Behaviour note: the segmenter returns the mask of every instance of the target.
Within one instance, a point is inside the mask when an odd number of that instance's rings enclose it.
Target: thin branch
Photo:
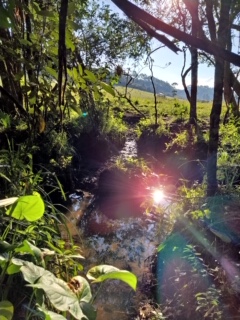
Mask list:
[[[125,95],[121,94],[116,88],[116,90],[120,97],[125,99],[131,106],[131,107],[146,119],[146,115],[139,110],[133,103],[130,98],[129,99],[125,93]]]
[[[165,47],[164,45],[162,46],[160,46],[151,51],[147,56],[147,58],[152,54],[158,50]]]
[[[153,62],[152,64],[153,60],[152,61],[151,57],[148,58],[149,64],[149,68],[151,72],[151,77],[150,77],[153,89],[154,99],[155,116],[155,124],[157,127],[158,123],[158,116],[157,101],[157,97],[156,90],[153,78]]]
[[[202,51],[200,51],[199,54],[199,56],[203,56],[204,57],[214,66],[215,65],[215,61],[212,59],[211,58],[209,55]]]
[[[186,48],[183,49],[184,57],[184,62],[183,67],[181,72],[182,82],[184,89],[185,92],[188,100],[190,104],[191,102],[191,97],[189,93],[189,91],[186,84],[186,77],[188,73],[189,73],[192,68],[192,64],[184,73],[184,71],[186,64]]]

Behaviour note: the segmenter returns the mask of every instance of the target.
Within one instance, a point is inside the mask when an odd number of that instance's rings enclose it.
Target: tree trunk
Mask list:
[[[214,92],[213,103],[210,118],[209,141],[207,163],[207,196],[211,196],[215,195],[218,190],[217,175],[217,156],[219,140],[219,130],[220,118],[222,106],[223,89],[224,79],[224,61],[219,57],[215,55],[215,63],[214,88]],[[229,20],[229,15],[231,4],[231,0],[221,0],[221,6],[219,22],[219,27],[217,37],[217,42],[220,47],[225,48],[228,42],[228,38],[230,25]]]
[[[190,48],[191,56],[191,87],[190,108],[190,112],[189,123],[192,124],[196,125],[197,121],[197,95],[198,73],[198,52],[196,47],[192,47]],[[198,15],[198,0],[191,1],[187,0],[184,0],[184,4],[185,4],[191,16],[192,24],[192,31],[191,29],[192,36],[197,37],[198,35],[198,20],[199,22]]]
[[[207,163],[207,195],[212,196],[216,193],[218,188],[217,179],[217,155],[219,139],[219,130],[220,118],[222,106],[223,85],[224,65],[223,60],[216,58],[215,70],[214,81],[214,92],[213,103],[210,118],[209,141]]]
[[[233,90],[234,82],[232,81],[231,72],[231,67],[229,62],[225,61],[224,70],[224,97],[226,105],[228,110],[227,111],[228,113],[232,112],[233,116],[237,118],[239,117],[239,112],[238,105],[234,96],[234,88]],[[232,44],[231,31],[229,28],[228,41],[227,48],[228,50],[232,50]]]
[[[197,94],[198,74],[198,53],[196,48],[191,48],[191,61],[192,65],[191,74],[191,91],[190,114],[189,123],[192,124],[196,125],[197,121]]]

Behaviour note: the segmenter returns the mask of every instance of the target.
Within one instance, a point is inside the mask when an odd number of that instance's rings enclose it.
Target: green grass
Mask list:
[[[168,118],[169,121],[173,121],[177,119],[187,120],[189,116],[189,102],[185,99],[180,99],[167,96],[165,97],[157,97],[157,103],[158,113],[160,118]],[[154,100],[154,94],[149,92],[143,91],[137,89],[129,88],[127,91],[127,96],[132,102],[137,109],[143,113],[148,117],[152,117],[155,113]],[[198,101],[197,107],[198,120],[210,122],[209,121],[212,105],[212,102],[206,102]],[[122,98],[116,102],[116,99],[114,105],[119,107],[123,112],[129,112],[136,113],[136,110],[130,106],[126,99]],[[125,92],[125,87],[119,86],[114,89],[123,96]],[[221,118],[222,120],[224,116],[226,111],[225,104],[223,104],[223,108]],[[111,100],[114,98],[110,98]]]

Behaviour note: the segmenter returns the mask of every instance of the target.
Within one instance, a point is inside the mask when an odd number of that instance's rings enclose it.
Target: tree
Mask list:
[[[215,63],[214,92],[213,103],[210,117],[209,142],[209,146],[207,164],[207,180],[208,184],[207,189],[207,193],[209,196],[214,195],[217,191],[217,154],[219,139],[219,125],[222,103],[222,98],[224,79],[224,61],[240,66],[240,62],[239,55],[236,54],[227,49],[227,44],[229,40],[230,30],[233,25],[234,18],[230,19],[230,13],[236,15],[239,11],[239,2],[226,0],[222,0],[216,3],[208,0],[204,1],[206,8],[206,13],[210,36],[214,41],[209,41],[204,33],[202,28],[201,34],[201,38],[194,35],[190,35],[167,24],[134,5],[127,0],[123,1],[119,0],[111,0],[131,18],[135,21],[139,20],[143,22],[141,25],[144,29],[144,23],[171,36],[191,46],[202,50],[209,54],[212,54],[215,58]],[[238,81],[234,81],[233,88],[239,87]],[[166,42],[164,43],[171,49],[173,49]],[[216,17],[220,17],[218,21],[216,21]],[[219,26],[217,31],[217,22]],[[192,15],[197,14],[192,12]],[[203,26],[203,20],[201,25]]]
[[[210,196],[214,195],[217,191],[217,175],[216,177],[217,169],[217,155],[219,140],[219,128],[220,118],[222,106],[222,102],[224,79],[224,60],[216,55],[215,56],[215,63],[214,86],[214,92],[213,103],[210,118],[209,143],[208,151],[207,172],[207,195]],[[227,0],[221,0],[221,3],[219,19],[219,24],[216,41],[220,47],[224,48],[227,46],[230,26],[230,17],[231,1]]]
[[[175,87],[179,84],[175,82],[173,83],[172,84],[173,89],[172,92],[172,96],[175,97],[176,97],[177,93],[177,88]]]
[[[51,131],[54,127],[58,128],[63,122],[64,117],[67,117],[71,108],[81,113],[81,107],[87,103],[90,110],[93,114],[97,114],[96,100],[100,98],[100,91],[106,89],[111,92],[110,86],[103,81],[108,81],[112,71],[118,63],[123,63],[129,57],[136,59],[143,54],[148,47],[150,39],[147,34],[142,32],[137,25],[112,12],[109,7],[92,0],[77,1],[41,1],[17,0],[13,1],[0,1],[0,40],[2,44],[0,50],[0,70],[1,84],[0,89],[2,102],[0,105],[1,111],[11,114],[13,119],[19,117],[26,122],[29,133],[29,139],[38,136],[39,128]],[[46,125],[50,119],[51,126]]]
[[[195,0],[191,1],[187,0],[172,0],[171,3],[164,1],[159,2],[157,6],[158,10],[156,10],[156,16],[161,18],[167,23],[172,26],[186,33],[188,33],[198,38],[199,22],[199,0]],[[198,51],[196,47],[190,46],[183,46],[184,59],[183,66],[181,74],[182,78],[182,82],[185,92],[185,93],[190,105],[189,123],[196,125],[197,123],[197,93],[198,71]],[[191,65],[185,71],[186,63],[186,51],[189,50],[191,57]],[[186,82],[186,77],[190,71],[191,73],[191,82],[190,93]],[[164,17],[162,14],[164,11]]]
[[[130,20],[126,20],[117,13],[111,11],[109,5],[100,4],[97,0],[89,0],[87,10],[84,15],[75,16],[75,22],[78,26],[77,35],[75,42],[77,49],[81,56],[84,64],[87,68],[91,69],[103,67],[114,69],[116,65],[123,65],[127,58],[137,60],[144,55],[147,50],[150,46],[150,37],[144,32],[142,32],[141,28]]]
[[[120,0],[112,0],[112,2],[116,4],[126,15],[133,19],[137,19],[142,21],[151,26],[157,30],[159,30],[179,40],[184,42],[189,45],[193,46],[206,52],[220,57],[221,58],[232,63],[237,66],[240,66],[240,62],[239,55],[234,53],[219,46],[206,39],[199,38],[188,34],[171,26],[156,18],[127,0],[122,1]],[[170,44],[166,41],[165,45],[170,49],[176,52],[180,50],[179,48],[172,48]],[[142,27],[147,32],[149,32],[145,28],[143,23]]]

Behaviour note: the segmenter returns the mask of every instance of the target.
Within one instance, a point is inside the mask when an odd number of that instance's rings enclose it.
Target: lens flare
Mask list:
[[[154,203],[158,204],[163,200],[165,196],[163,191],[159,189],[155,189],[157,190],[154,190],[153,194],[152,194],[154,202]]]

